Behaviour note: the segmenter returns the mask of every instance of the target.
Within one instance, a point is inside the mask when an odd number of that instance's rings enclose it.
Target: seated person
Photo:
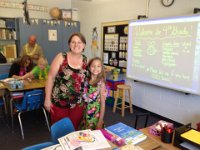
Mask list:
[[[36,65],[30,72],[19,78],[20,79],[24,80],[25,79],[33,79],[31,78],[38,79],[47,79],[48,74],[50,67],[48,64],[47,59],[43,57],[40,57],[38,61],[37,67]]]
[[[30,35],[28,39],[28,41],[23,47],[20,54],[21,57],[25,55],[29,55],[32,59],[35,66],[36,65],[39,58],[39,57],[44,56],[43,54],[43,50],[40,45],[37,44],[37,39],[36,35]]]
[[[24,56],[18,59],[14,62],[13,63],[11,66],[10,70],[9,71],[9,77],[15,78],[19,78],[21,76],[25,75],[26,73],[31,71],[33,67],[33,62],[30,56],[26,55],[24,55]]]

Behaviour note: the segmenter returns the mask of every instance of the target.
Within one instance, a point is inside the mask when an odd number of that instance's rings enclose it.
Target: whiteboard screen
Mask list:
[[[158,19],[150,20],[145,20],[131,21],[129,24],[128,44],[127,77],[132,79],[149,83],[168,88],[173,89],[187,93],[191,93],[200,95],[200,16],[190,16],[175,18]]]

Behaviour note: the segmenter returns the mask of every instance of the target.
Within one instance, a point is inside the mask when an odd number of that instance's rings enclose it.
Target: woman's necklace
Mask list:
[[[38,46],[36,43],[31,51],[30,51],[28,42],[25,46],[25,50],[27,55],[32,56],[34,53],[35,55],[35,52]]]

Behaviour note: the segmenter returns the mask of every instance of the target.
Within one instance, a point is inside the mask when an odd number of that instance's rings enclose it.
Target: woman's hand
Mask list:
[[[51,102],[50,100],[45,100],[44,105],[45,109],[49,112],[50,112],[52,103]]]

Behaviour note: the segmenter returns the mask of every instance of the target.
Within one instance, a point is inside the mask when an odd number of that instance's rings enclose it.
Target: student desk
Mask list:
[[[40,89],[45,87],[45,85],[46,81],[44,80],[38,80],[26,81],[25,79],[24,83],[24,87],[20,89],[13,89],[9,87],[11,86],[7,85],[9,84],[3,83],[5,87],[4,87],[8,92],[8,93],[10,96],[10,103],[9,101],[10,106],[11,122],[12,130],[14,126],[13,115],[13,96],[11,96],[13,93],[18,92],[22,92],[35,89]]]

